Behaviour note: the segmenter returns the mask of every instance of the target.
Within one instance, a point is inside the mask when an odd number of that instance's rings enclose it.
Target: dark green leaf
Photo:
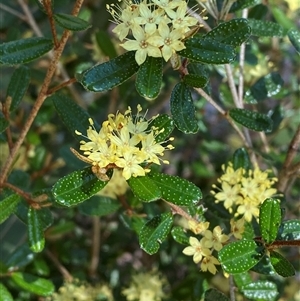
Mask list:
[[[34,262],[33,260],[33,265],[36,273],[40,276],[46,276],[46,277],[50,275],[50,268],[47,262],[42,258],[35,258]]]
[[[99,65],[95,66],[83,73],[78,80],[87,90],[95,92],[100,92],[112,89],[112,88],[121,84],[128,79],[134,74],[138,71],[139,67],[135,60],[135,51],[130,51],[109,61]]]
[[[76,226],[73,221],[65,221],[65,220],[61,222],[60,223],[53,226],[46,231],[46,233],[45,233],[47,238],[50,237],[55,237],[56,239],[70,233],[70,232],[74,231],[74,230]]]
[[[193,74],[188,74],[183,77],[183,82],[187,85],[191,87],[202,88],[204,88],[207,84],[207,78],[204,76]]]
[[[198,124],[197,120],[195,116],[195,109],[193,101],[189,87],[182,83],[178,83],[174,88],[171,95],[171,103],[170,101],[171,109],[171,113],[175,124],[178,129],[185,133],[196,133],[198,130]]]
[[[4,116],[1,110],[0,112],[0,134],[4,131],[5,131],[8,126],[9,126],[9,122]]]
[[[252,31],[252,35],[263,37],[269,36],[268,37],[278,36],[282,36],[283,34],[283,30],[282,26],[278,24],[273,22],[260,20],[254,19],[248,19],[249,24],[251,27]]]
[[[36,253],[40,252],[44,249],[45,241],[42,222],[41,221],[39,216],[37,210],[31,207],[29,207],[28,214],[28,235],[29,245],[31,250]]]
[[[300,33],[297,29],[291,28],[288,32],[287,34],[289,39],[291,43],[295,48],[298,53],[300,53]]]
[[[114,45],[110,36],[106,31],[100,30],[95,34],[96,40],[96,41],[99,47],[106,57],[113,58],[117,56],[117,53]]]
[[[7,273],[9,269],[9,267],[1,261],[0,262],[0,277]]]
[[[161,243],[165,240],[171,229],[173,222],[173,217],[171,213],[165,213],[158,216],[156,216],[146,223],[141,229],[139,235],[139,239],[140,247],[146,252],[151,255],[152,255],[158,251]]]
[[[13,195],[10,195],[0,202],[0,224],[4,222],[12,213],[14,213],[16,207],[20,200],[20,196],[16,194],[11,194]]]
[[[204,301],[229,301],[229,298],[223,294],[223,293],[215,289],[211,288],[206,291],[204,297]]]
[[[253,6],[260,3],[260,0],[236,0],[231,7],[230,12],[234,12],[246,8]]]
[[[272,119],[266,115],[256,112],[244,109],[234,108],[229,111],[229,114],[232,119],[244,126],[252,130],[257,131],[263,131],[268,132],[272,131],[273,125]]]
[[[160,189],[162,198],[167,201],[173,203],[177,205],[187,206],[198,203],[202,196],[201,190],[196,186],[192,183],[186,180],[176,176],[172,176],[165,174],[152,172],[148,175],[152,180],[158,187]]]
[[[115,212],[119,209],[121,205],[120,202],[111,198],[102,196],[95,195],[78,206],[79,211],[84,214],[86,215],[93,216],[104,216]]]
[[[62,94],[57,93],[51,96],[48,100],[52,100],[56,110],[61,119],[69,131],[73,136],[73,137],[79,141],[83,140],[82,136],[75,134],[75,130],[79,131],[84,135],[86,135],[87,130],[90,126],[89,121],[90,115],[84,110],[70,98]],[[97,124],[94,125],[97,126]]]
[[[14,111],[19,105],[25,94],[29,85],[30,81],[30,71],[28,67],[24,66],[20,66],[20,67],[16,69],[11,77],[9,85],[7,91],[6,95],[6,99],[11,96],[11,99],[10,112]]]
[[[159,130],[165,129],[162,132],[155,137],[155,142],[157,142],[157,143],[165,141],[169,136],[172,132],[174,128],[174,122],[172,118],[166,114],[160,114],[159,116],[154,119],[150,125],[151,127],[155,127]]]
[[[281,124],[282,120],[283,120],[285,115],[283,110],[283,106],[279,104],[273,110],[268,112],[268,116],[272,119],[273,123],[273,128],[272,133],[278,130],[278,129]]]
[[[60,179],[54,184],[52,191],[56,201],[59,205],[70,207],[78,204],[88,199],[106,186],[107,182],[102,181],[98,179],[92,171],[90,166],[81,170],[75,171]]]
[[[138,92],[141,96],[148,100],[152,100],[156,98],[159,94],[161,87],[162,83],[163,67],[163,59],[161,58],[150,57],[148,56],[146,60],[140,67],[137,73],[135,85]]]
[[[260,274],[265,275],[275,275],[276,273],[270,261],[270,257],[265,254],[264,254],[262,258],[255,266],[251,268],[251,271],[253,271]]]
[[[280,200],[271,198],[267,198],[262,204],[260,210],[259,219],[259,223],[262,237],[267,244],[269,244],[273,242],[276,238],[281,221],[281,217]]]
[[[236,58],[236,54],[233,47],[212,39],[208,38],[199,38],[198,36],[194,36],[185,42],[186,49],[179,52],[180,55],[187,58],[197,62],[209,64],[224,64],[233,62]]]
[[[183,228],[179,226],[174,226],[171,232],[171,234],[172,236],[175,241],[181,244],[185,245],[189,245],[189,238],[186,233],[183,229]]]
[[[143,176],[139,177],[131,177],[127,182],[136,197],[140,200],[144,202],[150,202],[155,201],[161,198],[161,192],[157,185],[147,176]]]
[[[23,289],[40,296],[47,296],[51,295],[54,291],[55,288],[52,282],[46,279],[35,276],[30,274],[19,272],[13,272],[11,276],[12,279],[17,285]]]
[[[222,23],[218,26],[214,28],[202,38],[208,38],[219,41],[221,43],[235,47],[239,46],[248,39],[251,33],[251,28],[248,23],[247,19],[241,19],[233,19],[227,22]]]
[[[246,285],[242,287],[242,292],[245,296],[246,297],[250,299],[268,301],[273,301],[276,297],[278,294],[277,287],[275,283],[268,281],[256,281],[258,282],[253,282]]]
[[[223,268],[227,273],[232,274],[237,274],[245,272],[252,268],[261,258],[262,256],[258,247],[256,243],[252,240],[241,240],[239,241],[233,242],[226,245],[219,251],[218,257],[221,264]]]
[[[5,263],[8,266],[12,269],[15,268],[19,268],[23,267],[27,265],[34,260],[35,255],[29,247],[27,243],[18,246],[10,256]]]
[[[281,77],[278,73],[273,72],[261,78],[245,93],[245,101],[249,103],[255,104],[258,102],[265,100],[266,98],[271,97],[279,93],[284,83]]]
[[[14,300],[11,294],[4,285],[4,283],[3,285],[0,281],[0,292],[1,300],[4,301],[12,301]]]
[[[270,257],[271,263],[275,270],[280,276],[285,277],[290,277],[295,275],[295,270],[291,263],[279,253],[274,251],[273,251],[271,252],[270,253]]]
[[[240,168],[242,168],[247,171],[250,169],[251,163],[249,155],[246,149],[244,148],[238,148],[233,155],[233,161],[232,159],[234,171]]]
[[[267,6],[263,4],[259,4],[255,6],[249,11],[248,18],[248,20],[251,19],[261,20],[266,18],[266,16],[269,11]]]
[[[292,240],[300,240],[300,220],[290,220],[282,222],[282,223],[279,228],[277,239],[278,240],[283,240],[287,241]]]
[[[80,18],[75,16],[62,13],[58,13],[53,15],[55,21],[62,27],[69,30],[74,31],[80,31],[85,30],[91,27],[91,25],[86,21]]]
[[[31,38],[13,41],[0,44],[0,64],[11,65],[23,64],[31,61],[43,55],[48,52],[53,48],[53,44],[51,39],[49,39],[42,37],[35,37]]]
[[[246,272],[242,273],[233,275],[234,281],[238,288],[241,289],[241,287],[246,285],[252,282],[252,278],[250,276],[248,272]]]

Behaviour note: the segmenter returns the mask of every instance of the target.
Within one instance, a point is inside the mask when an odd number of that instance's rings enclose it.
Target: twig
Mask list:
[[[43,5],[45,9],[46,10],[50,25],[53,38],[55,47],[55,49],[58,48],[59,43],[57,37],[56,29],[54,19],[53,17],[52,6],[51,0],[42,0],[43,4]]]
[[[47,95],[50,95],[63,88],[64,87],[65,87],[71,84],[76,82],[77,81],[76,78],[72,78],[68,80],[53,88],[49,90],[48,89]]]
[[[234,103],[237,108],[241,108],[241,107],[238,96],[236,88],[234,81],[233,74],[231,67],[231,65],[227,64],[225,64],[226,75],[227,75],[229,87],[233,98]]]
[[[191,216],[180,207],[174,204],[163,199],[162,199],[164,202],[168,204],[171,208],[173,213],[176,214],[180,215],[188,220],[192,220],[196,222],[197,223],[199,222]]]
[[[14,191],[19,195],[24,198],[24,199],[30,203],[32,203],[33,202],[30,194],[15,186],[9,183],[4,183],[3,186],[8,188]]]
[[[234,280],[232,275],[229,276],[230,293],[230,301],[235,301],[235,289]]]
[[[97,274],[97,270],[99,263],[100,242],[101,226],[100,221],[100,217],[97,216],[92,218],[93,225],[92,244],[91,255],[91,259],[89,269],[89,274],[91,278],[95,278]]]
[[[26,16],[23,15],[17,11],[12,8],[7,6],[4,4],[0,3],[0,9],[4,10],[8,12],[13,15],[17,16],[20,19],[24,21],[28,21],[26,19]]]

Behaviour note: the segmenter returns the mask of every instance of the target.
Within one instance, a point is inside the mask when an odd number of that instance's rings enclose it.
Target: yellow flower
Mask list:
[[[222,234],[222,230],[220,226],[216,226],[213,230],[213,232],[209,230],[205,230],[203,234],[204,238],[203,239],[204,246],[208,248],[212,248],[216,250],[216,251],[220,251],[222,248],[225,242],[227,242],[229,239],[228,235]]]
[[[190,220],[188,221],[189,229],[192,231],[196,234],[201,234],[206,230],[207,230],[209,226],[209,222],[201,222],[197,223],[193,220]]]
[[[194,237],[190,237],[189,240],[190,246],[186,247],[183,251],[184,254],[188,256],[193,256],[193,260],[196,264],[200,262],[202,260],[203,256],[207,256],[211,254],[211,251],[207,248],[204,245],[202,240],[199,241],[198,239]]]
[[[229,184],[233,186],[233,185],[238,184],[241,180],[243,176],[244,170],[241,168],[234,170],[231,162],[230,161],[228,165],[225,169],[225,165],[222,165],[222,169],[224,172],[224,174],[220,177],[219,181],[222,182],[226,181]]]
[[[258,218],[259,214],[259,207],[257,203],[252,201],[251,199],[244,199],[243,205],[240,205],[237,209],[237,215],[239,214],[244,216],[244,217],[247,222],[251,222],[251,221],[253,217]]]
[[[245,222],[244,218],[242,218],[236,221],[233,219],[230,220],[231,230],[231,232],[236,239],[242,239],[242,235],[244,232],[245,228],[244,224]]]
[[[208,255],[203,258],[203,259],[200,266],[202,271],[205,272],[208,270],[210,273],[215,274],[216,274],[217,270],[215,265],[220,265],[218,259],[211,255]]]

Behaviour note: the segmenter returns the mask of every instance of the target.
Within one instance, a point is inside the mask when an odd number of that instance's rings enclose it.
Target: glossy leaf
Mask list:
[[[291,43],[299,54],[300,54],[300,33],[297,29],[291,28],[288,32],[287,34],[289,39]]]
[[[267,244],[269,244],[273,242],[276,238],[281,221],[281,217],[280,200],[272,198],[267,198],[262,204],[260,209],[259,218],[259,223],[262,237]]]
[[[84,110],[70,98],[62,94],[57,93],[51,96],[48,100],[52,100],[56,110],[59,116],[69,131],[73,136],[79,143],[84,137],[75,134],[75,129],[85,135],[90,125],[88,121],[90,117],[88,113]],[[95,128],[97,125],[95,122]]]
[[[285,277],[290,277],[295,275],[295,270],[292,264],[284,257],[279,253],[274,251],[270,252],[270,259],[271,263],[275,270],[280,276]]]
[[[100,92],[104,91],[109,90],[121,84],[128,79],[134,74],[138,71],[139,67],[135,60],[135,51],[131,51],[125,53],[122,55],[112,59],[109,61],[93,67],[82,74],[78,76],[78,81],[83,85],[85,89],[95,92]]]
[[[184,206],[188,206],[193,204],[197,204],[202,197],[201,190],[197,186],[190,182],[186,180],[179,177],[160,173],[150,172],[149,176],[153,182],[157,185],[161,192],[161,195],[163,199],[174,204]]]
[[[153,100],[159,95],[162,83],[163,67],[163,59],[161,58],[150,57],[148,56],[146,60],[140,67],[137,73],[136,78],[135,85],[138,92],[141,96],[148,100]]]
[[[264,254],[261,259],[255,266],[251,268],[251,271],[253,271],[260,274],[265,275],[275,275],[276,273],[270,261],[270,257],[266,254]]]
[[[21,66],[15,70],[11,77],[9,85],[7,91],[6,95],[6,99],[11,96],[11,102],[10,109],[9,107],[10,112],[14,111],[19,105],[25,94],[29,85],[30,81],[30,71],[28,67],[24,66]]]
[[[12,273],[11,278],[15,283],[16,284],[23,289],[37,295],[42,296],[48,296],[52,294],[54,292],[55,288],[52,282],[46,279],[38,277],[34,275],[29,274],[20,272],[16,272]]]
[[[234,171],[240,168],[242,168],[247,171],[250,169],[251,163],[249,155],[246,149],[244,148],[240,148],[236,150],[233,155],[233,161],[232,159]]]
[[[11,214],[13,214],[16,208],[16,207],[20,200],[20,196],[16,194],[12,194],[7,197],[4,200],[0,201],[0,224],[4,222]]]
[[[150,202],[155,201],[161,198],[161,192],[159,188],[153,180],[147,176],[141,176],[139,177],[131,177],[127,182],[135,196],[140,200],[144,202]]]
[[[53,48],[53,44],[52,40],[42,37],[35,37],[31,38],[13,41],[0,44],[0,64],[9,65],[14,65],[27,63],[42,56],[48,52]]]
[[[4,116],[2,112],[0,110],[0,134],[4,131],[5,131],[8,126],[9,126],[9,122]]]
[[[216,27],[206,34],[203,38],[208,38],[219,41],[221,43],[235,47],[239,46],[249,38],[251,34],[251,28],[248,23],[247,19],[246,19],[240,18],[242,19],[233,19],[227,22],[222,23]]]
[[[233,62],[235,60],[236,54],[233,47],[212,39],[208,38],[202,38],[198,36],[194,36],[185,42],[186,49],[185,49],[177,53],[182,56],[197,62],[209,64],[224,64]]]
[[[261,131],[268,132],[272,131],[273,125],[272,119],[266,115],[256,112],[244,109],[234,108],[229,111],[229,114],[232,119],[244,126],[254,131]]]
[[[102,196],[95,195],[78,206],[79,211],[83,214],[91,216],[103,216],[116,212],[121,206],[120,202],[111,198]]]
[[[152,127],[158,128],[158,130],[160,130],[164,129],[162,132],[155,137],[155,140],[157,143],[165,141],[167,139],[174,129],[174,122],[172,118],[166,114],[161,114],[153,120],[150,125]]]
[[[252,32],[251,31],[252,35],[253,35],[261,37],[265,37],[282,36],[283,34],[283,30],[282,26],[277,23],[266,21],[254,19],[248,19],[249,25],[251,26]]]
[[[277,237],[277,240],[283,240],[287,241],[292,240],[300,240],[300,220],[287,220],[289,221],[285,221],[280,225]]]
[[[255,265],[260,259],[262,255],[261,255],[257,245],[253,240],[241,240],[239,241],[233,242],[226,245],[219,251],[218,258],[223,268],[227,273],[232,274],[237,274],[242,273],[247,271]]]
[[[228,297],[226,296],[221,292],[215,289],[211,288],[206,291],[204,295],[204,301],[230,301]]]
[[[193,101],[189,87],[183,83],[178,83],[174,88],[171,95],[170,106],[171,104],[171,113],[175,124],[177,128],[181,131],[185,133],[196,133],[198,130],[198,122],[195,116],[195,109]]]
[[[66,14],[62,13],[58,13],[53,15],[55,21],[62,27],[69,30],[74,31],[80,31],[85,30],[91,27],[91,24],[90,24],[86,21],[76,16]]]
[[[281,77],[278,73],[273,72],[261,78],[250,88],[250,89],[246,91],[245,96],[245,101],[249,103],[255,104],[266,99],[266,98],[271,97],[278,94],[281,90],[282,87],[284,83]]]
[[[276,284],[272,282],[268,281],[256,281],[258,282],[253,282],[246,285],[242,287],[242,290],[241,290],[245,297],[256,300],[273,301],[277,297],[278,293]]]
[[[262,1],[260,0],[238,0],[234,2],[230,9],[230,12],[234,12],[246,8],[253,6],[260,3]]]
[[[189,245],[189,238],[186,233],[183,229],[183,228],[179,226],[175,226],[171,231],[171,234],[174,240],[179,243],[185,245]]]
[[[16,268],[20,268],[25,266],[32,262],[34,260],[35,256],[35,255],[29,247],[27,243],[18,246],[10,256],[5,263],[8,266],[12,269],[16,267]]]
[[[99,47],[106,57],[112,58],[117,57],[117,53],[113,42],[110,36],[107,32],[103,30],[99,30],[99,31],[95,33],[96,41]]]
[[[139,239],[140,247],[146,252],[151,255],[155,254],[159,249],[161,243],[165,240],[171,229],[173,222],[173,217],[171,213],[165,213],[158,216],[156,216],[146,223],[141,229],[139,235]]]
[[[11,294],[8,290],[4,285],[4,284],[0,282],[0,292],[1,300],[4,301],[12,301],[14,300]]]
[[[188,67],[187,65],[188,73],[188,74],[183,77],[183,82],[187,85],[193,87],[204,88],[207,84],[209,80],[209,73],[207,65],[195,62],[189,62]]]
[[[102,181],[98,179],[92,171],[90,166],[86,168],[73,172],[58,180],[54,185],[52,191],[56,202],[61,205],[69,207],[74,206],[88,199],[99,191],[106,186],[107,182]]]
[[[29,207],[28,214],[28,235],[29,245],[31,250],[36,253],[40,252],[44,249],[45,241],[42,222],[41,221],[39,216],[37,210],[31,207]]]
[[[237,286],[237,288],[241,289],[241,287],[246,285],[252,282],[252,279],[248,272],[243,272],[245,273],[241,273],[233,275],[234,281]]]

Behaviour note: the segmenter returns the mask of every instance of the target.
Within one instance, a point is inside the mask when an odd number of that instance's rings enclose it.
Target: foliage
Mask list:
[[[115,3],[96,1],[20,1],[1,4],[3,18],[0,50],[1,76],[0,149],[0,220],[1,224],[0,295],[5,300],[148,300],[232,300],[244,298],[251,300],[293,300],[300,297],[295,288],[299,264],[295,250],[300,244],[300,221],[296,214],[299,204],[300,138],[297,66],[299,62],[300,34],[295,21],[300,8],[292,1],[270,1],[268,6],[257,0],[216,1],[150,0]]]

